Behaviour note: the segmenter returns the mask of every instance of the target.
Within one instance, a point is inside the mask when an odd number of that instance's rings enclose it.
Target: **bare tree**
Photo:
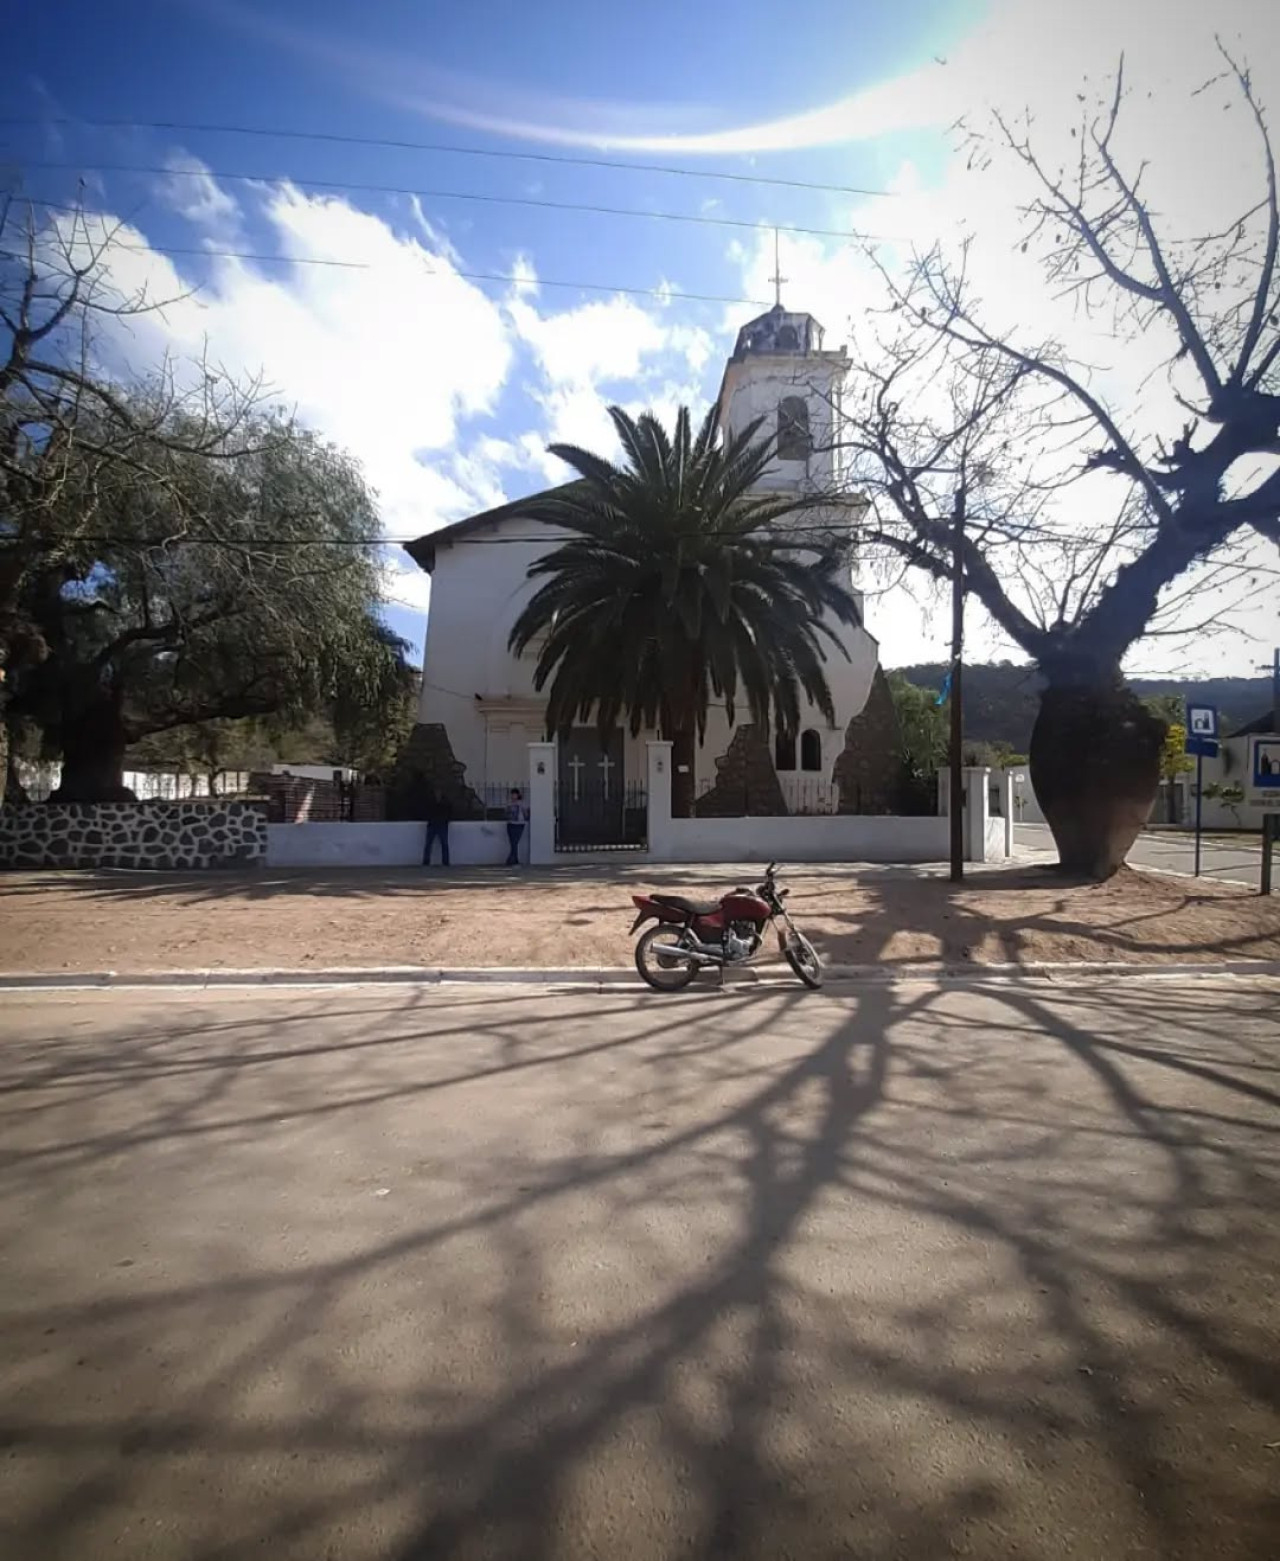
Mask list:
[[[1251,117],[1264,171],[1259,199],[1227,226],[1184,241],[1168,234],[1143,192],[1143,168],[1124,168],[1114,141],[1125,97],[1123,63],[1106,100],[1085,109],[1071,171],[1051,172],[1027,129],[997,116],[993,131],[974,146],[1011,153],[1036,180],[1024,245],[1042,245],[1045,281],[1088,319],[1103,321],[1119,349],[1168,337],[1170,352],[1127,398],[1059,342],[990,328],[969,276],[967,253],[952,261],[937,248],[916,258],[904,281],[882,271],[892,302],[877,324],[875,345],[856,364],[839,437],[849,450],[848,476],[872,498],[866,542],[942,581],[954,575],[956,506],[965,506],[969,522],[960,556],[965,582],[1004,633],[1033,658],[1045,682],[1031,746],[1031,776],[1066,869],[1104,878],[1116,870],[1148,814],[1157,790],[1164,724],[1123,688],[1121,660],[1138,638],[1178,625],[1186,633],[1186,587],[1234,580],[1254,591],[1278,589],[1274,572],[1256,562],[1257,538],[1280,545],[1280,328],[1277,268],[1280,231],[1275,163],[1268,125],[1246,69],[1222,50],[1224,80]],[[1171,406],[1181,427],[1165,427]]]
[[[99,326],[130,322],[179,301],[153,299],[145,291],[123,295],[112,279],[109,256],[117,231],[102,219],[77,209],[52,222],[40,222],[31,208],[9,197],[0,202],[0,802],[4,794],[8,737],[5,717],[15,672],[44,658],[48,649],[38,623],[27,609],[34,574],[55,589],[92,568],[99,479],[115,467],[132,470],[140,484],[161,487],[169,480],[167,458],[177,452],[215,458],[244,452],[240,434],[261,398],[260,384],[240,385],[206,361],[181,372],[166,359],[139,385],[123,385],[98,362]],[[68,485],[74,484],[76,503],[67,503]]]

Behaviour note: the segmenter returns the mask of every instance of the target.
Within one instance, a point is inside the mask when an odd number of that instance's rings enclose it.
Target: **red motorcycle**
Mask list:
[[[822,964],[813,946],[795,926],[783,905],[789,891],[776,886],[776,864],[771,862],[758,888],[737,887],[717,901],[696,901],[679,895],[655,893],[632,896],[638,912],[630,934],[652,919],[659,923],[642,934],[635,948],[635,966],[645,982],[658,991],[678,991],[691,983],[701,969],[742,964],[759,951],[769,926],[774,923],[781,953],[803,984],[814,989],[822,985]]]

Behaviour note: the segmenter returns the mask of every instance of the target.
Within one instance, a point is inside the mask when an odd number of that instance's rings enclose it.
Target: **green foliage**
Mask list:
[[[44,661],[22,667],[11,691],[14,704],[63,755],[65,795],[100,796],[118,784],[125,746],[171,728],[199,728],[207,750],[231,734],[206,724],[271,714],[294,722],[342,706],[350,729],[358,707],[370,723],[398,696],[403,672],[402,648],[376,619],[378,521],[371,494],[354,462],[331,445],[280,420],[263,418],[240,428],[242,446],[217,457],[182,448],[181,418],[174,419],[172,447],[154,448],[145,475],[121,461],[105,467],[71,461],[53,512],[74,533],[76,516],[91,502],[95,531],[27,579],[23,603],[48,649]]]
[[[555,733],[592,719],[605,732],[626,721],[633,733],[656,726],[671,736],[704,732],[710,704],[722,701],[732,721],[744,705],[752,720],[788,733],[798,729],[803,696],[831,720],[834,712],[823,665],[828,652],[845,653],[833,625],[859,623],[857,603],[841,574],[847,569],[840,546],[790,538],[784,521],[805,503],[752,489],[772,456],[756,422],[722,446],[717,443],[714,412],[694,435],[687,409],[680,408],[671,436],[650,413],[635,420],[615,406],[610,412],[627,460],[620,467],[575,446],[553,446],[551,451],[578,471],[579,481],[529,501],[521,513],[572,533],[569,539],[530,566],[530,577],[542,582],[511,631],[510,646],[519,655],[539,644],[534,685],[548,689],[548,727]]]
[[[1187,755],[1186,748],[1187,735],[1185,726],[1180,722],[1171,722],[1166,729],[1160,757],[1160,773],[1163,780],[1172,781],[1194,769],[1194,761]]]
[[[945,708],[938,707],[934,691],[914,685],[900,672],[890,672],[887,679],[897,715],[904,758],[912,775],[922,779],[931,777],[948,762],[948,716]]]

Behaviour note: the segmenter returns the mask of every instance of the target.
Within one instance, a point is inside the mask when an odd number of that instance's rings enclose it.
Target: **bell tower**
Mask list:
[[[842,391],[849,367],[846,349],[824,349],[824,329],[811,314],[786,310],[780,300],[782,277],[774,276],[778,300],[770,311],[748,322],[739,331],[733,353],[726,365],[717,404],[721,437],[735,435],[756,418],[761,419],[760,435],[776,441],[775,456],[761,479],[761,487],[836,494],[840,491],[841,466],[836,447]]]

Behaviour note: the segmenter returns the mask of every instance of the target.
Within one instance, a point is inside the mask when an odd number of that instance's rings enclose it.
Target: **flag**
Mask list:
[[[935,706],[940,707],[946,703],[950,694],[952,679],[952,671],[949,667],[945,675],[942,686],[935,700]]]

